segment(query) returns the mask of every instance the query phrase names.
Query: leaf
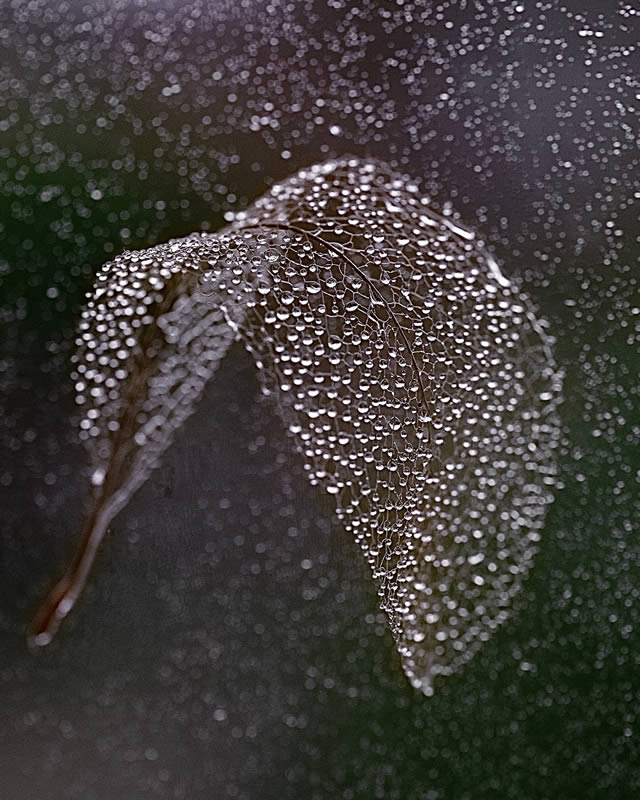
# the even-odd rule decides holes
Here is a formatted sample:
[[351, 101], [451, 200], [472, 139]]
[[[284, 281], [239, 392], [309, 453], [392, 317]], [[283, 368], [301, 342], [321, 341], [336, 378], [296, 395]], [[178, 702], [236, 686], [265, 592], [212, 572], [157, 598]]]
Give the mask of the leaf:
[[[342, 524], [356, 539], [369, 565], [408, 677], [414, 686], [431, 695], [435, 676], [455, 673], [507, 617], [513, 600], [532, 565], [554, 480], [560, 381], [542, 325], [536, 321], [527, 300], [514, 289], [472, 233], [433, 211], [414, 183], [377, 162], [343, 159], [311, 168], [276, 186], [221, 235], [194, 237], [138, 255], [137, 260], [151, 258], [156, 273], [170, 270], [174, 282], [150, 291], [148, 274], [138, 288], [137, 304], [154, 297], [136, 339], [135, 366], [115, 382], [113, 403], [93, 408], [96, 433], [90, 428], [95, 473], [105, 476], [100, 495], [112, 517], [147, 476], [175, 430], [191, 409], [236, 332], [256, 359], [265, 391], [273, 393], [311, 481], [333, 494]], [[131, 286], [132, 253], [104, 272], [96, 284], [119, 308], [122, 285]], [[125, 448], [109, 431], [114, 419], [139, 420], [140, 406], [148, 414], [138, 431], [163, 429], [160, 438], [139, 439]], [[115, 318], [96, 324], [95, 306], [88, 305], [94, 347], [109, 351]], [[154, 387], [162, 380], [189, 387], [177, 414]], [[169, 343], [161, 338], [176, 304], [189, 310]], [[90, 348], [79, 355], [77, 371], [85, 375]], [[213, 352], [205, 363], [196, 353]]]
[[[62, 579], [54, 586], [37, 613], [30, 628], [30, 641], [37, 645], [47, 645], [81, 593], [98, 549], [111, 521], [158, 464], [175, 431], [192, 412], [199, 397], [235, 337], [235, 319], [240, 312], [225, 287], [241, 281], [239, 275], [262, 249], [254, 235], [193, 236], [140, 252], [125, 252], [99, 272], [79, 325], [73, 377], [80, 410], [79, 435], [90, 455], [91, 508], [78, 550]], [[251, 278], [243, 278], [243, 292], [254, 292]]]

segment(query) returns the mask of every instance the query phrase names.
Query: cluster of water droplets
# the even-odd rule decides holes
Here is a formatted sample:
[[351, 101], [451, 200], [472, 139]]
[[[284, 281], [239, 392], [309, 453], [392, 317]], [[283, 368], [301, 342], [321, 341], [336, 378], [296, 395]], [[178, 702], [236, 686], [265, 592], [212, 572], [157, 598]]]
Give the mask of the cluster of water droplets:
[[98, 499], [118, 497], [114, 512], [147, 477], [176, 430], [190, 412], [234, 338], [240, 338], [256, 359], [265, 392], [273, 393], [312, 482], [332, 493], [344, 527], [354, 536], [368, 562], [408, 676], [414, 686], [430, 695], [434, 677], [456, 671], [508, 616], [510, 604], [532, 565], [554, 480], [560, 382], [546, 334], [524, 298], [509, 283], [472, 233], [433, 211], [417, 185], [378, 162], [346, 158], [306, 169], [276, 187], [219, 234], [195, 235], [137, 253], [127, 252], [102, 268], [81, 320], [75, 368], [77, 399], [83, 411], [80, 432], [92, 455], [92, 481]]

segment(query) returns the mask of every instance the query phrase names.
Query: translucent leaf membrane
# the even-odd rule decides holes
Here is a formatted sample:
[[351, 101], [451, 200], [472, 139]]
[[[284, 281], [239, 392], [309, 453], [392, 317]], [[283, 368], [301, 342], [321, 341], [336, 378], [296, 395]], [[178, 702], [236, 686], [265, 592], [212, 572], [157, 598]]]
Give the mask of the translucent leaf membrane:
[[[91, 508], [79, 546], [66, 574], [52, 589], [34, 618], [29, 638], [35, 645], [47, 645], [83, 590], [95, 555], [112, 519], [150, 475], [177, 429], [192, 412], [202, 392], [234, 338], [236, 319], [243, 296], [255, 292], [253, 285], [260, 273], [258, 253], [265, 249], [250, 232], [212, 237], [196, 235], [139, 252], [126, 252], [102, 268], [95, 281], [79, 325], [73, 376], [80, 413], [79, 434], [90, 457]], [[225, 287], [240, 284], [237, 303]], [[278, 238], [273, 233], [263, 238]]]
[[[79, 400], [86, 409], [80, 432], [90, 448], [97, 506], [108, 505], [110, 519], [144, 480], [197, 398], [236, 334], [256, 358], [265, 392], [273, 393], [311, 481], [332, 494], [345, 529], [355, 537], [369, 565], [408, 677], [414, 686], [431, 695], [435, 676], [454, 673], [508, 616], [512, 600], [532, 566], [554, 480], [560, 376], [553, 363], [549, 341], [526, 301], [508, 282], [471, 232], [432, 211], [414, 183], [376, 162], [345, 158], [305, 170], [275, 187], [220, 235], [196, 236], [117, 259], [100, 274], [81, 324], [76, 376]], [[55, 626], [35, 626], [43, 644]], [[63, 617], [54, 591], [54, 621]]]
[[310, 478], [335, 496], [339, 517], [358, 542], [368, 563], [412, 685], [430, 695], [434, 676], [454, 673], [507, 617], [512, 600], [532, 566], [552, 489], [559, 429], [556, 411], [561, 385], [542, 326], [535, 320], [528, 301], [509, 284], [472, 232], [433, 212], [414, 184], [377, 163], [346, 159], [307, 170], [273, 190], [290, 228], [279, 259], [270, 265], [271, 289], [250, 309], [241, 334], [262, 368], [263, 384], [277, 395], [282, 415], [304, 458]]

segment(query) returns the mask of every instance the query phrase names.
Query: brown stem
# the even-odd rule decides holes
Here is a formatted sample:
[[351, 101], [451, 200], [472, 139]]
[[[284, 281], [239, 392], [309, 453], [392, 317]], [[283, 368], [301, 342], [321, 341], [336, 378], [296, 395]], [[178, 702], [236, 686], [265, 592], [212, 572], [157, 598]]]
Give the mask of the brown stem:
[[51, 642], [62, 622], [71, 610], [84, 589], [99, 546], [106, 533], [112, 515], [106, 513], [102, 502], [98, 501], [85, 526], [79, 545], [71, 562], [63, 576], [51, 589], [35, 614], [29, 627], [28, 638], [29, 644], [39, 647], [46, 646]]

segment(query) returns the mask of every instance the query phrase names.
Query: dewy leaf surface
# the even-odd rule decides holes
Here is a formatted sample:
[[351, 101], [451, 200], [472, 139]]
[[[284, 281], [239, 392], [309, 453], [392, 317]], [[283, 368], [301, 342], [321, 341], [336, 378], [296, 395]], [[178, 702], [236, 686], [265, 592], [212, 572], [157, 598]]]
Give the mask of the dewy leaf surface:
[[[436, 675], [456, 672], [503, 621], [533, 562], [554, 480], [560, 382], [546, 334], [524, 298], [505, 278], [472, 232], [433, 212], [416, 185], [378, 162], [344, 159], [313, 167], [278, 185], [220, 234], [195, 236], [115, 259], [99, 276], [81, 323], [76, 375], [79, 403], [86, 409], [80, 431], [90, 450], [97, 507], [103, 518], [97, 541], [112, 518], [147, 477], [236, 335], [256, 358], [265, 392], [272, 392], [311, 480], [333, 495], [343, 527], [355, 537], [369, 565], [410, 682], [429, 695]], [[45, 644], [71, 606], [86, 577], [65, 595], [79, 566], [76, 562], [34, 625], [35, 640]]]

